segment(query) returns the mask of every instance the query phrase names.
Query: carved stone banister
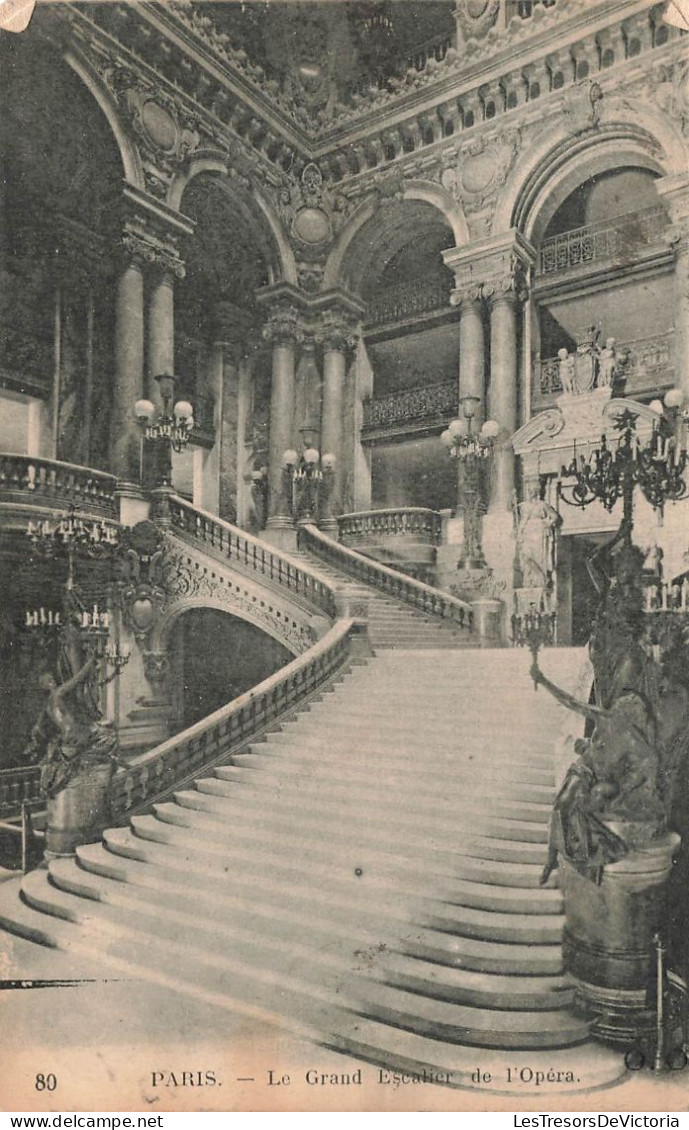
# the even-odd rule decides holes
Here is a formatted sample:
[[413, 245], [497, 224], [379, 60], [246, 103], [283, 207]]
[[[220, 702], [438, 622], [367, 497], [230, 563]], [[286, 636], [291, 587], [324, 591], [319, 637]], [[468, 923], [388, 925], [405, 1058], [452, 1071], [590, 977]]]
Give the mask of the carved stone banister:
[[0, 457], [0, 497], [7, 501], [15, 499], [40, 505], [53, 504], [59, 507], [73, 505], [81, 510], [118, 518], [118, 506], [115, 492], [116, 480], [114, 476], [85, 467], [58, 461], [11, 453], [2, 453]]
[[231, 563], [241, 571], [283, 591], [288, 590], [291, 599], [301, 602], [333, 619], [337, 616], [334, 588], [302, 566], [283, 556], [274, 549], [250, 534], [211, 514], [195, 507], [175, 495], [169, 497], [170, 516], [173, 530], [203, 549], [210, 555]]
[[340, 543], [346, 546], [369, 545], [380, 539], [403, 539], [435, 546], [440, 543], [442, 519], [438, 511], [420, 507], [404, 507], [367, 511], [341, 515], [338, 519], [338, 527]]
[[304, 525], [298, 530], [299, 544], [338, 570], [380, 590], [392, 597], [420, 609], [427, 614], [451, 621], [468, 630], [472, 629], [472, 609], [470, 604], [405, 575], [336, 542], [312, 525]]
[[356, 655], [357, 637], [361, 637], [362, 622], [342, 618], [313, 647], [252, 689], [197, 723], [135, 759], [127, 766], [119, 769], [112, 781], [111, 808], [113, 818], [119, 820], [161, 798], [193, 776], [219, 762], [229, 760], [232, 753], [280, 721], [284, 715], [301, 705], [341, 672]]
[[40, 771], [38, 766], [19, 766], [0, 770], [0, 817], [17, 815], [21, 810], [22, 803], [38, 801], [41, 797], [40, 784]]

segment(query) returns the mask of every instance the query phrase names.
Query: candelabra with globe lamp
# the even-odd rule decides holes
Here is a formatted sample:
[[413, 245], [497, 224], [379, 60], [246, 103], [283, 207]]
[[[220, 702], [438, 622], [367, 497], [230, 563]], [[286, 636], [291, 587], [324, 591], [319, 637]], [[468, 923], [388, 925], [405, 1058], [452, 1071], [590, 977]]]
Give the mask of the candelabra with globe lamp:
[[458, 503], [456, 517], [463, 517], [463, 541], [458, 568], [469, 570], [481, 570], [487, 568], [481, 542], [481, 520], [486, 510], [487, 474], [495, 443], [500, 431], [499, 423], [491, 419], [487, 420], [477, 429], [475, 421], [480, 398], [476, 396], [464, 396], [460, 401], [462, 415], [452, 420], [440, 438], [450, 458], [456, 462]]

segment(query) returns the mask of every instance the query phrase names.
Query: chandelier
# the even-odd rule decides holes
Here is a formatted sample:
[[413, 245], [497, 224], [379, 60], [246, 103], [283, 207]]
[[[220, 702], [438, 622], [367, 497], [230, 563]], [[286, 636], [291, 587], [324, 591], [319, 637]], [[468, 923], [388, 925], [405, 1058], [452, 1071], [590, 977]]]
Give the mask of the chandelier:
[[[670, 390], [665, 399], [666, 414], [660, 401], [653, 402], [651, 408], [657, 413], [650, 436], [644, 440], [637, 432], [637, 416], [626, 408], [615, 420], [614, 429], [617, 434], [610, 439], [603, 433], [596, 449], [585, 454], [577, 450], [575, 441], [571, 462], [562, 467], [558, 481], [558, 496], [569, 505], [582, 508], [597, 500], [610, 512], [621, 497], [623, 501], [625, 523], [631, 524], [633, 491], [637, 485], [650, 504], [661, 511], [666, 501], [677, 501], [686, 495], [685, 471], [687, 459], [684, 423], [683, 396], [679, 390]], [[678, 402], [677, 394], [683, 398]]]
[[299, 452], [293, 449], [284, 450], [282, 458], [283, 469], [290, 486], [292, 514], [296, 520], [306, 522], [315, 520], [318, 516], [323, 493], [328, 490], [334, 471], [336, 460], [335, 455], [328, 453], [321, 454], [315, 446], [309, 446]]
[[160, 389], [163, 410], [158, 414], [152, 400], [140, 399], [134, 404], [134, 411], [137, 421], [142, 429], [144, 440], [149, 442], [160, 456], [157, 462], [157, 476], [164, 485], [170, 485], [172, 470], [172, 452], [180, 453], [188, 444], [194, 428], [193, 406], [185, 399], [175, 400], [174, 391], [177, 378], [170, 374], [162, 374], [155, 377]]

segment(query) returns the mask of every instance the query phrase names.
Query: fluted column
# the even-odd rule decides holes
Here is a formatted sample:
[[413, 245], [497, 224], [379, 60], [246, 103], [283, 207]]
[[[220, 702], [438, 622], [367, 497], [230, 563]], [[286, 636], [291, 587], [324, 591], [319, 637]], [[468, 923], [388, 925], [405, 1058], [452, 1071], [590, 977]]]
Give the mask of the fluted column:
[[110, 463], [112, 472], [122, 481], [138, 482], [140, 469], [141, 435], [134, 414], [134, 405], [143, 393], [144, 343], [144, 292], [143, 263], [145, 259], [141, 241], [125, 236], [125, 261], [116, 289], [115, 308], [114, 376], [111, 433]]
[[518, 408], [518, 387], [517, 318], [519, 299], [515, 289], [496, 289], [490, 298], [491, 370], [488, 397], [488, 416], [499, 423], [500, 430], [494, 454], [492, 489], [489, 504], [489, 512], [502, 512], [510, 508], [515, 484], [515, 457], [509, 441], [517, 428]]
[[348, 353], [356, 344], [355, 326], [351, 319], [336, 312], [329, 312], [324, 319], [322, 328], [323, 346], [323, 389], [321, 435], [321, 454], [332, 454], [335, 458], [334, 468], [327, 486], [327, 493], [321, 519], [321, 528], [331, 532], [337, 532], [337, 517], [342, 511], [344, 476], [343, 458], [344, 452], [344, 400]]
[[297, 311], [290, 307], [277, 310], [270, 318], [263, 331], [264, 337], [272, 342], [273, 349], [272, 364], [268, 477], [269, 485], [268, 517], [267, 528], [277, 529], [291, 527], [293, 522], [290, 501], [286, 490], [285, 476], [282, 457], [285, 450], [296, 446], [292, 426], [295, 390], [295, 348], [301, 333]]

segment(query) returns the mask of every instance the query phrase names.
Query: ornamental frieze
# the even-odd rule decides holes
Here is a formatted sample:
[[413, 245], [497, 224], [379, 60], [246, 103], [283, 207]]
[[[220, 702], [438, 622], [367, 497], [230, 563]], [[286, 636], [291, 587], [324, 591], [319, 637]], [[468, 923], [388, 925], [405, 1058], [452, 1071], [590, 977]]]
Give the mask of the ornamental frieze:
[[225, 573], [215, 562], [211, 571], [204, 560], [185, 547], [182, 552], [170, 551], [166, 556], [166, 573], [169, 578], [168, 584], [169, 602], [166, 608], [166, 620], [175, 615], [183, 605], [203, 604], [204, 598], [221, 605], [231, 614], [255, 624], [269, 635], [283, 643], [295, 654], [301, 654], [314, 644], [310, 623], [311, 616], [304, 612], [297, 621], [298, 613], [295, 608], [236, 574]]

